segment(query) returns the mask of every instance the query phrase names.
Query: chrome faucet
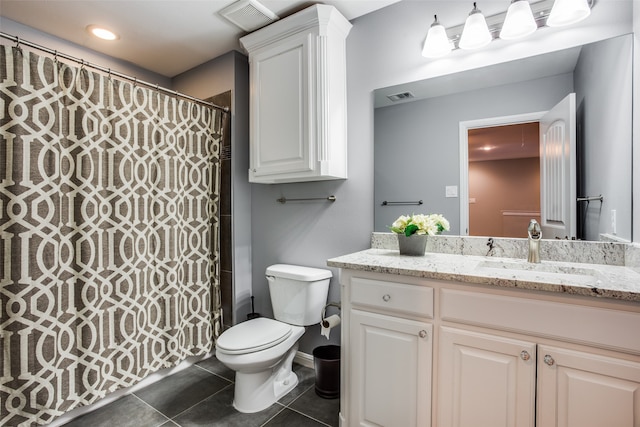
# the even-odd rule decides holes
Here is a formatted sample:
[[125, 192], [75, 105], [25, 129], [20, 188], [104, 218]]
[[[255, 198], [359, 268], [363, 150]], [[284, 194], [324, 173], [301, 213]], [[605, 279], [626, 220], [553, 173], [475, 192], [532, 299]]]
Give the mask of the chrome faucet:
[[528, 258], [528, 262], [535, 263], [540, 263], [540, 241], [542, 237], [542, 232], [540, 224], [534, 219], [531, 219], [528, 228], [528, 237], [529, 247]]

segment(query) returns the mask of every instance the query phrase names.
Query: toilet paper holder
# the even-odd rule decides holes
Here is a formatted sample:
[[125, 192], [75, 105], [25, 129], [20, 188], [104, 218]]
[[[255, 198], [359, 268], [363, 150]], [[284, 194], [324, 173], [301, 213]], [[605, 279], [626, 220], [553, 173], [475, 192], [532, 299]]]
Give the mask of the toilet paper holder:
[[340, 312], [341, 308], [341, 304], [338, 302], [330, 302], [323, 307], [321, 315], [321, 323], [325, 320], [326, 316], [326, 311], [328, 307], [334, 307], [338, 309]]

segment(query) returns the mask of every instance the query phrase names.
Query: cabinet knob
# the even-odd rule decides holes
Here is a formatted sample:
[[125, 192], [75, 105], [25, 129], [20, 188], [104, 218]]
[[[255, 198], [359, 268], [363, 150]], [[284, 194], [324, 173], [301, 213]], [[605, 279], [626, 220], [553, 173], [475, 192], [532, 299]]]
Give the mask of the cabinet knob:
[[543, 360], [545, 361], [543, 362], [549, 366], [553, 366], [555, 362], [552, 356], [548, 355], [545, 355]]
[[528, 361], [530, 358], [531, 357], [529, 353], [525, 350], [522, 350], [520, 354], [520, 358], [525, 361]]
[[389, 294], [385, 294], [384, 296], [383, 294], [382, 300], [386, 302], [390, 301], [391, 297]]
[[427, 332], [425, 330], [421, 330], [418, 334], [420, 338], [426, 338], [427, 336]]

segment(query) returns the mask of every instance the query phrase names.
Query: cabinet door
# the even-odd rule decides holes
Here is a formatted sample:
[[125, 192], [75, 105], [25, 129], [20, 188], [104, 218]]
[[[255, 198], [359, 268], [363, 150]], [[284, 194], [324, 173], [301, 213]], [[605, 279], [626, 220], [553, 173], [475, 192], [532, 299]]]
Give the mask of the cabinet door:
[[605, 426], [626, 427], [640, 427], [640, 362], [634, 362], [570, 350], [540, 345], [538, 352], [538, 427], [601, 427]]
[[422, 322], [388, 316], [356, 310], [352, 310], [350, 318], [351, 370], [351, 419], [350, 426], [375, 426], [394, 427], [429, 426], [431, 422], [431, 376], [432, 354], [432, 325]]
[[442, 327], [440, 331], [439, 344], [437, 407], [437, 427], [534, 427], [536, 352], [535, 343], [446, 327]]
[[312, 35], [307, 33], [295, 35], [265, 50], [255, 54], [251, 59], [251, 159], [250, 180], [259, 182], [261, 178], [268, 180], [275, 175], [307, 172], [312, 170], [313, 154], [310, 149], [311, 135], [310, 119], [313, 94], [310, 87], [311, 71], [314, 66], [311, 39]]

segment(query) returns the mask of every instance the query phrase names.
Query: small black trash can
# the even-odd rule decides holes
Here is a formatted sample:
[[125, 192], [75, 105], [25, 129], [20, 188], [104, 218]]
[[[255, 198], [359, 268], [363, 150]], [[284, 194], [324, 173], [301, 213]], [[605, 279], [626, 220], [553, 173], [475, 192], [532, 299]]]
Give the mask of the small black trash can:
[[315, 390], [317, 395], [323, 398], [330, 399], [338, 398], [340, 394], [340, 346], [336, 345], [319, 346], [313, 350], [315, 377]]

